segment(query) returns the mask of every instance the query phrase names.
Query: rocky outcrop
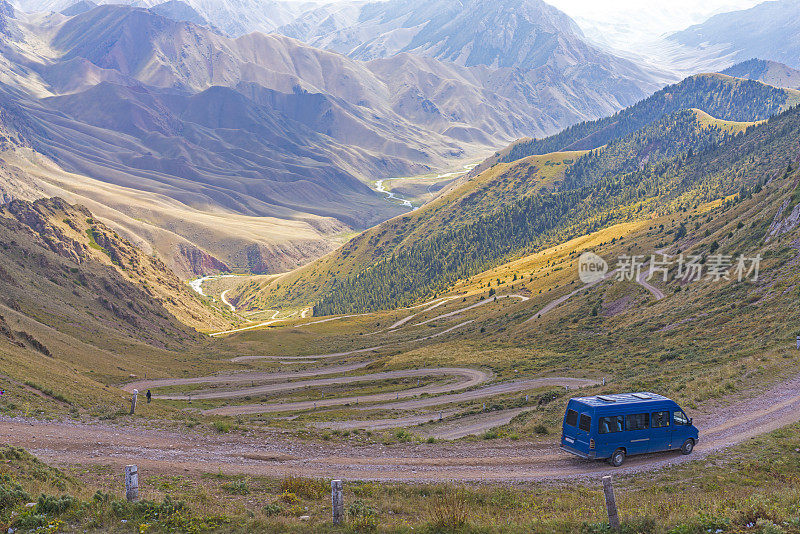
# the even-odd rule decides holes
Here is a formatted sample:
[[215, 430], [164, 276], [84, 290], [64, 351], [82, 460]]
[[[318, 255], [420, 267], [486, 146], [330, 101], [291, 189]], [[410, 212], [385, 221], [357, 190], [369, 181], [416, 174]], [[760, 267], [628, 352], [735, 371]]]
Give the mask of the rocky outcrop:
[[800, 204], [795, 205], [788, 214], [786, 213], [789, 208], [790, 199], [787, 199], [780, 207], [768, 231], [766, 240], [769, 241], [784, 234], [788, 233], [797, 228], [800, 223]]
[[14, 200], [7, 204], [0, 215], [10, 216], [29, 229], [40, 243], [53, 252], [78, 264], [82, 263], [87, 257], [87, 247], [73, 238], [67, 235], [63, 228], [51, 222], [53, 217], [57, 212], [62, 213], [80, 214], [87, 217], [91, 215], [89, 211], [81, 207], [74, 208], [61, 198], [43, 199], [32, 202]]
[[177, 264], [188, 266], [188, 271], [198, 276], [203, 276], [223, 272], [230, 272], [230, 268], [223, 262], [206, 252], [196, 247], [184, 243], [178, 245], [177, 260]]

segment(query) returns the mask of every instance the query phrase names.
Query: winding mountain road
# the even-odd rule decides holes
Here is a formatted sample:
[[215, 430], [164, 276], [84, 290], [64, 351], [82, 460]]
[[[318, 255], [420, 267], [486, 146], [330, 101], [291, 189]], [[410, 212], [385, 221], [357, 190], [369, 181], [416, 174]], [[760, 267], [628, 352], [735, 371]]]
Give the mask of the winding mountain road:
[[705, 413], [691, 413], [700, 429], [700, 440], [691, 457], [677, 453], [664, 453], [630, 457], [622, 468], [613, 468], [604, 463], [577, 459], [560, 451], [555, 442], [537, 443], [520, 441], [482, 440], [475, 442], [457, 442], [445, 447], [438, 444], [408, 443], [387, 446], [377, 445], [366, 447], [342, 441], [311, 442], [294, 439], [279, 432], [262, 431], [245, 434], [218, 434], [191, 430], [171, 431], [113, 425], [0, 418], [0, 434], [8, 445], [24, 447], [44, 461], [61, 465], [106, 465], [118, 469], [129, 464], [138, 464], [140, 472], [161, 473], [223, 473], [274, 476], [309, 476], [358, 480], [424, 482], [452, 481], [513, 482], [593, 477], [598, 478], [608, 473], [625, 474], [655, 470], [695, 460], [763, 433], [800, 421], [800, 375], [758, 394], [742, 398], [723, 408], [710, 409]]

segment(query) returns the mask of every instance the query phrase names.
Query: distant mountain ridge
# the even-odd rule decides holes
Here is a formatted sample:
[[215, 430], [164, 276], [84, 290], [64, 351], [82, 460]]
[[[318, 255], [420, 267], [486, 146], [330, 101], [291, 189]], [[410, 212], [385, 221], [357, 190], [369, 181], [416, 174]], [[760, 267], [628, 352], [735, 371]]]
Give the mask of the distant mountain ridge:
[[665, 115], [681, 109], [698, 108], [719, 119], [737, 121], [751, 121], [765, 119], [800, 102], [800, 92], [775, 88], [756, 81], [737, 78], [721, 74], [704, 74], [690, 77], [677, 84], [668, 86], [644, 100], [609, 117], [572, 126], [554, 135], [539, 139], [530, 139], [517, 141], [476, 167], [471, 174], [477, 173], [497, 162], [510, 162], [530, 155], [567, 150], [584, 150], [597, 148], [656, 121]]
[[758, 59], [751, 59], [732, 66], [722, 71], [721, 74], [758, 81], [778, 87], [800, 89], [800, 71], [778, 62]]

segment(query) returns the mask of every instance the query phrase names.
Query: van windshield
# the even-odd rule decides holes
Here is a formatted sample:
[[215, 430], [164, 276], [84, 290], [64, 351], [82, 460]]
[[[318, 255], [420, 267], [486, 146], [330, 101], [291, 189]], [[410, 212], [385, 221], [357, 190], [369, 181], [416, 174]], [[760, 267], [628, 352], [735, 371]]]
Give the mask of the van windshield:
[[568, 409], [566, 416], [565, 423], [570, 426], [576, 426], [578, 421], [578, 413], [574, 410], [570, 409], [569, 411]]

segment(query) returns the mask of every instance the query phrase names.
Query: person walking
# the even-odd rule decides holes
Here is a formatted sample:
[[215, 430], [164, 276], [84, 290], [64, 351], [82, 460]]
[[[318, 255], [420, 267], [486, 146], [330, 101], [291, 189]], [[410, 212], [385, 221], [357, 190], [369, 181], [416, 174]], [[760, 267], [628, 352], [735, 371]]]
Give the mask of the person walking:
[[147, 404], [151, 403], [151, 401], [152, 395], [150, 390], [148, 390], [146, 394]]

